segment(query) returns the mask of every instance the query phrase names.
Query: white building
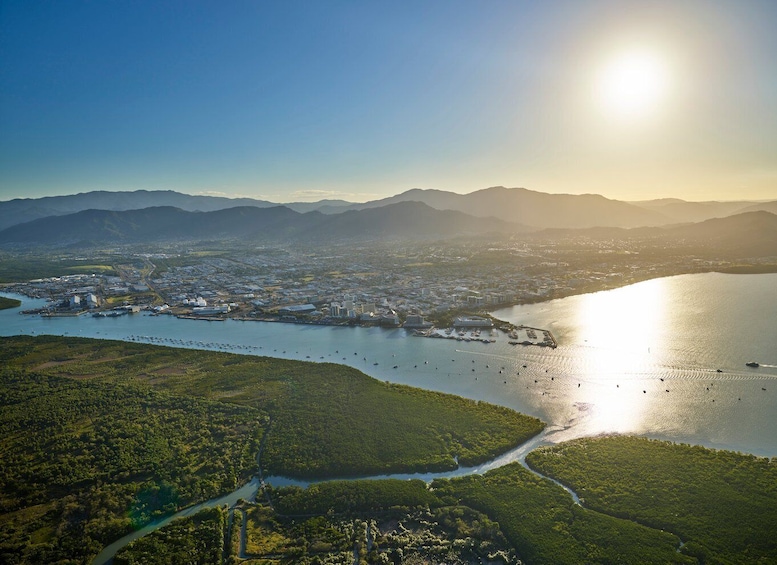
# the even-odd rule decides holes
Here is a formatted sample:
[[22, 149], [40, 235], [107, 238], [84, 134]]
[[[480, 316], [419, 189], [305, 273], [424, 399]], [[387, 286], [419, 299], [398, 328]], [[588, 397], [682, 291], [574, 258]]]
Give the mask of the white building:
[[490, 319], [476, 316], [468, 316], [466, 317], [462, 317], [456, 318], [453, 325], [457, 328], [478, 327], [491, 327], [494, 325]]
[[223, 305], [221, 306], [201, 307], [197, 307], [193, 308], [193, 314], [198, 315], [215, 315], [227, 313], [231, 310], [228, 305]]

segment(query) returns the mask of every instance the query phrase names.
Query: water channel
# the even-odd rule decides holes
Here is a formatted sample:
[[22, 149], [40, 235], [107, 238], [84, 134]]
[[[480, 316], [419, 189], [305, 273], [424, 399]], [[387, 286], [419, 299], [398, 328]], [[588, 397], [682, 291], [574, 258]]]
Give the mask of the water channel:
[[[549, 429], [533, 441], [482, 466], [439, 475], [413, 475], [423, 479], [482, 472], [521, 458], [535, 445], [606, 433], [627, 433], [777, 457], [777, 275], [728, 275], [712, 273], [654, 279], [622, 288], [500, 310], [493, 315], [512, 322], [551, 330], [559, 344], [556, 349], [510, 345], [507, 335], [498, 334], [494, 343], [472, 343], [416, 337], [401, 329], [317, 326], [247, 321], [206, 322], [140, 314], [111, 318], [74, 317], [52, 318], [18, 315], [19, 309], [0, 311], [0, 335], [64, 335], [137, 341], [173, 346], [351, 365], [376, 378], [501, 404], [547, 421]], [[21, 297], [24, 309], [41, 306], [43, 302]], [[294, 484], [287, 479], [269, 478], [275, 484]], [[751, 360], [760, 363], [758, 369], [745, 366]]]

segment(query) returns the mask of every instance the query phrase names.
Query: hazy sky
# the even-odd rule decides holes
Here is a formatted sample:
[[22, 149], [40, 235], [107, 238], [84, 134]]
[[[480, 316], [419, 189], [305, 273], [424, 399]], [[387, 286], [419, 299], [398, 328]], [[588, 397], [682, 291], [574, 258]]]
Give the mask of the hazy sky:
[[495, 185], [520, 186], [544, 192], [595, 193], [626, 200], [672, 197], [688, 199], [777, 199], [777, 1], [497, 1], [284, 1], [172, 2], [0, 0], [0, 200], [99, 190], [170, 189], [192, 194], [221, 193], [285, 201], [339, 198], [364, 201], [418, 187], [467, 192]]

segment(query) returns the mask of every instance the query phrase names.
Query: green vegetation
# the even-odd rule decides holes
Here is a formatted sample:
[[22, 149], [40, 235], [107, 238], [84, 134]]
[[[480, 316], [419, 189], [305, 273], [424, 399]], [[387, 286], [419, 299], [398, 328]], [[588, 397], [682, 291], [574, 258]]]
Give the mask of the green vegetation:
[[682, 552], [709, 563], [740, 563], [777, 562], [777, 480], [777, 461], [736, 453], [631, 437], [609, 437], [580, 440], [531, 452], [527, 460], [532, 466], [570, 486], [583, 498], [587, 507], [675, 533], [686, 542]]
[[[245, 553], [256, 556], [282, 555], [288, 559], [301, 556], [305, 551], [307, 540], [293, 531], [293, 527], [286, 528], [275, 513], [269, 508], [265, 506], [254, 506], [247, 512], [246, 541]], [[335, 536], [330, 535], [326, 537], [329, 544], [329, 550], [334, 549], [335, 542], [341, 542], [344, 536], [339, 535]], [[320, 532], [315, 532], [313, 528], [308, 528], [308, 537], [316, 537], [316, 543], [323, 541]], [[348, 547], [337, 547], [337, 549], [344, 550]]]
[[0, 310], [15, 308], [19, 307], [22, 304], [20, 300], [14, 299], [9, 298], [0, 296]]
[[175, 394], [192, 395], [253, 407], [268, 413], [272, 420], [261, 462], [263, 470], [269, 474], [315, 478], [369, 475], [383, 473], [456, 469], [456, 455], [463, 466], [484, 462], [541, 432], [543, 422], [502, 407], [435, 392], [379, 382], [350, 367], [326, 363], [312, 363], [202, 351], [194, 351], [139, 344], [73, 338], [19, 337], [7, 341], [7, 364], [62, 376], [90, 377], [119, 382], [140, 382]]
[[427, 488], [422, 480], [407, 480], [387, 479], [378, 480], [336, 481], [312, 484], [305, 489], [297, 487], [287, 487], [279, 489], [270, 489], [270, 494], [277, 512], [283, 515], [302, 515], [336, 513], [340, 514], [388, 510], [394, 508], [411, 509], [433, 505], [439, 505], [439, 500]]
[[227, 510], [220, 508], [211, 508], [202, 510], [193, 516], [175, 520], [165, 527], [132, 542], [118, 552], [113, 561], [114, 565], [219, 565], [222, 561], [222, 557], [227, 515]]
[[269, 474], [290, 474], [304, 477], [369, 475], [378, 473], [451, 470], [457, 467], [454, 455], [462, 465], [473, 465], [487, 460], [527, 440], [541, 431], [543, 426], [539, 420], [517, 414], [509, 409], [443, 394], [375, 381], [353, 369], [324, 364], [319, 372], [294, 381], [276, 416], [266, 445], [262, 466]]
[[228, 559], [226, 565], [234, 565], [239, 562], [240, 547], [241, 541], [241, 531], [244, 518], [243, 508], [234, 508], [231, 517], [231, 524], [227, 541], [227, 545]]
[[351, 368], [128, 343], [74, 338], [19, 336], [0, 340], [0, 559], [12, 563], [54, 563], [68, 559], [85, 562], [105, 545], [134, 528], [183, 507], [229, 492], [255, 472], [260, 437], [267, 431], [262, 465], [276, 473], [354, 474], [454, 466], [454, 454], [468, 461], [483, 460], [532, 436], [543, 428], [539, 421], [496, 406], [378, 382]]
[[[365, 511], [338, 515], [333, 513], [296, 519], [277, 515], [268, 506], [256, 505], [248, 509], [247, 534], [245, 552], [249, 560], [242, 563], [350, 564], [357, 562], [361, 564], [374, 563], [446, 563], [450, 565], [460, 565], [485, 562], [511, 564], [519, 562], [497, 524], [481, 513], [462, 506], [409, 509], [396, 509], [386, 512]], [[237, 550], [232, 549], [230, 560], [237, 556]], [[371, 481], [376, 484], [383, 481]]]
[[[0, 563], [86, 563], [106, 544], [151, 520], [233, 489], [257, 471], [256, 456], [264, 438], [261, 466], [280, 474], [351, 474], [449, 466], [454, 454], [471, 463], [541, 430], [541, 423], [496, 406], [379, 382], [347, 367], [87, 339], [21, 336], [0, 339]], [[368, 480], [316, 483], [308, 488], [267, 488], [273, 506], [241, 502], [228, 528], [226, 509], [209, 510], [171, 524], [125, 548], [115, 563], [237, 563], [405, 563], [442, 562], [460, 564], [483, 561], [536, 564], [621, 563], [764, 563], [777, 561], [777, 460], [629, 437], [585, 439], [537, 450], [527, 456], [528, 464], [570, 486], [581, 495], [584, 507], [578, 506], [562, 488], [515, 463], [480, 475], [433, 481]], [[245, 547], [241, 548], [240, 533], [244, 519], [248, 530]]]
[[[416, 481], [360, 481], [315, 484], [305, 490], [294, 487], [270, 489], [278, 515], [263, 507], [255, 512], [249, 527], [253, 556], [270, 555], [274, 550], [308, 563], [312, 558], [309, 546], [299, 543], [299, 534], [290, 529], [311, 519], [281, 515], [288, 512], [318, 514], [318, 524], [331, 524], [360, 548], [360, 558], [372, 563], [398, 562], [399, 556], [409, 557], [408, 548], [425, 548], [420, 555], [429, 562], [464, 563], [474, 556], [491, 556], [489, 560], [510, 564], [516, 555], [526, 564], [766, 563], [774, 562], [773, 516], [777, 509], [775, 463], [739, 454], [633, 438], [612, 438], [577, 441], [532, 452], [531, 458], [559, 468], [585, 486], [589, 508], [580, 507], [558, 486], [515, 463], [480, 475], [433, 481], [430, 489]], [[643, 519], [614, 511], [614, 504], [596, 510], [589, 496], [594, 489], [598, 498], [612, 494], [615, 500], [632, 499], [632, 506], [653, 510], [665, 516], [665, 521], [650, 525]], [[702, 528], [707, 538], [716, 540], [714, 546], [682, 532], [675, 525], [677, 520]], [[332, 553], [327, 554], [327, 563], [352, 562], [336, 559], [336, 536], [331, 533]], [[375, 545], [369, 549], [359, 528], [371, 528]], [[715, 496], [699, 496], [698, 487], [706, 482]], [[685, 498], [688, 506], [667, 502]], [[477, 551], [465, 555], [463, 547]], [[391, 500], [402, 502], [391, 507]]]
[[103, 264], [94, 264], [86, 259], [70, 258], [55, 258], [43, 251], [39, 254], [29, 253], [14, 254], [0, 251], [0, 283], [21, 282], [41, 278], [74, 274], [91, 274], [112, 275], [116, 274], [112, 266]]
[[448, 481], [433, 481], [433, 492], [443, 501], [450, 503], [455, 501], [480, 511], [499, 524], [503, 533], [524, 562], [532, 564], [626, 563], [638, 564], [657, 563], [691, 563], [695, 561], [676, 552], [680, 540], [674, 535], [577, 506], [566, 492], [548, 480], [536, 476], [519, 464], [515, 463], [492, 471], [482, 476], [474, 475]]
[[3, 369], [0, 373], [0, 433], [0, 561], [11, 563], [53, 563], [69, 559], [84, 561], [100, 551], [103, 546], [155, 518], [183, 507], [231, 491], [256, 471], [255, 456], [262, 431], [259, 424], [260, 413], [251, 408], [174, 395], [145, 387], [56, 377]]

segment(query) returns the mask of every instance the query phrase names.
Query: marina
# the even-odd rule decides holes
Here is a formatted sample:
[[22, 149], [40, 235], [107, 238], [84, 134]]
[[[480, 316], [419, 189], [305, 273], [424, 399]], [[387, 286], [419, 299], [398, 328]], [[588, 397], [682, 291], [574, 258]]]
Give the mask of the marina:
[[553, 348], [557, 347], [557, 343], [550, 330], [520, 326], [506, 333], [496, 329], [485, 330], [466, 328], [468, 329], [446, 328], [442, 329], [433, 327], [425, 330], [414, 330], [411, 335], [432, 338], [453, 340], [466, 343], [477, 342], [486, 344], [495, 343], [499, 340], [504, 341], [506, 337], [508, 345], [515, 345], [549, 347]]

